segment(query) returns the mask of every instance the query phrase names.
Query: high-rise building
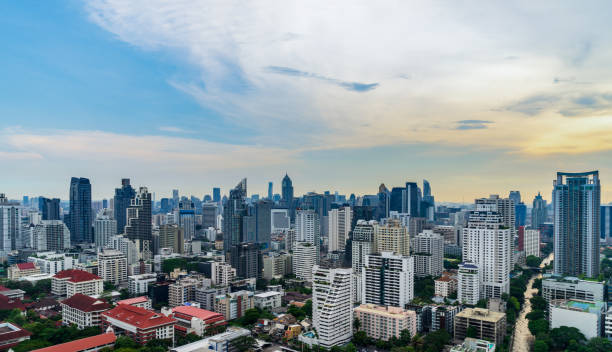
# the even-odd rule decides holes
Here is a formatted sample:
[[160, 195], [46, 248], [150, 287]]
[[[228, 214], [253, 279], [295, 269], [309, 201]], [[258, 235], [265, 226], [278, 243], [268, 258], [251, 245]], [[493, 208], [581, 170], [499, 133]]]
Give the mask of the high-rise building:
[[320, 235], [320, 218], [318, 214], [312, 210], [299, 210], [296, 214], [295, 226], [297, 241], [310, 243], [317, 247], [317, 263], [319, 263]]
[[402, 213], [406, 213], [413, 217], [420, 217], [420, 200], [419, 198], [420, 190], [416, 182], [406, 182], [406, 187], [402, 195]]
[[308, 242], [295, 242], [293, 249], [293, 255], [292, 262], [293, 272], [296, 277], [300, 279], [308, 281], [312, 281], [312, 269], [315, 264], [317, 264], [317, 247], [312, 244]]
[[236, 269], [231, 266], [230, 264], [221, 262], [211, 262], [211, 278], [213, 285], [220, 286], [229, 286], [236, 276]]
[[[483, 205], [487, 207], [493, 211], [496, 211], [503, 221], [503, 225], [510, 228], [513, 235], [516, 231], [516, 219], [515, 204], [513, 199], [507, 198], [500, 198], [499, 195], [490, 195], [489, 198], [484, 198], [476, 199], [475, 202], [476, 206]], [[517, 198], [514, 196], [515, 200]]]
[[294, 191], [292, 184], [292, 181], [287, 174], [282, 178], [281, 205], [289, 210], [290, 218], [294, 220], [295, 212], [293, 203]]
[[159, 244], [160, 248], [171, 248], [174, 253], [182, 254], [184, 251], [184, 235], [183, 228], [176, 225], [167, 225], [161, 225], [159, 229]]
[[272, 230], [271, 225], [271, 214], [273, 203], [271, 200], [265, 199], [256, 203], [248, 208], [248, 216], [243, 217], [243, 241], [259, 243], [264, 245], [264, 248], [270, 248], [271, 234]]
[[435, 277], [441, 275], [444, 269], [443, 265], [444, 249], [444, 240], [442, 236], [430, 230], [425, 230], [411, 239], [411, 250], [413, 254], [415, 263], [415, 275], [419, 277], [431, 276]]
[[217, 203], [212, 202], [210, 203], [204, 203], [202, 206], [202, 228], [206, 229], [210, 227], [216, 228], [217, 208]]
[[543, 199], [538, 191], [538, 195], [534, 199], [532, 204], [531, 221], [531, 227], [535, 229], [539, 229], [547, 220], [547, 207], [546, 200]]
[[32, 248], [38, 251], [63, 251], [70, 248], [70, 233], [68, 228], [62, 220], [42, 220], [34, 227], [31, 248]]
[[520, 191], [512, 191], [512, 189], [509, 193], [509, 197], [508, 198], [513, 201], [515, 205], [521, 203], [521, 196]]
[[[289, 211], [288, 209], [271, 209], [271, 233], [277, 233], [286, 231], [291, 228], [290, 224], [291, 224], [290, 220]], [[286, 248], [289, 249], [291, 248]]]
[[39, 197], [39, 210], [41, 213], [42, 220], [60, 220], [60, 199], [56, 198], [51, 199], [43, 197]]
[[140, 187], [138, 192], [132, 200], [127, 210], [127, 222], [125, 228], [125, 233], [128, 239], [139, 242], [139, 249], [141, 252], [146, 250], [150, 251], [153, 246], [152, 223], [152, 214], [151, 193], [149, 193], [146, 187]]
[[122, 252], [115, 250], [104, 250], [98, 253], [98, 275], [105, 281], [111, 282], [116, 285], [127, 281], [127, 260], [125, 256]]
[[[390, 205], [390, 199], [391, 194], [385, 185], [382, 183], [379, 187], [378, 198], [378, 202], [375, 219], [378, 220], [389, 217]], [[359, 220], [366, 220], [364, 219], [356, 219]]]
[[216, 187], [214, 188], [213, 189], [213, 197], [212, 201], [216, 203], [219, 203], [221, 200], [221, 193], [220, 188]]
[[385, 306], [403, 307], [414, 298], [414, 258], [409, 256], [400, 255], [389, 252], [382, 252], [379, 254], [371, 254], [366, 256], [366, 262], [362, 272], [362, 303], [368, 303]]
[[91, 193], [91, 185], [89, 179], [83, 178], [72, 177], [70, 184], [70, 210], [67, 224], [70, 231], [71, 239], [72, 243], [93, 243], [92, 218]]
[[375, 248], [374, 252], [393, 252], [402, 255], [410, 255], [410, 241], [407, 228], [404, 226], [396, 219], [391, 219], [385, 224], [380, 224], [374, 225], [374, 232]]
[[243, 278], [261, 278], [263, 266], [262, 262], [262, 258], [260, 254], [260, 248], [258, 244], [254, 243], [243, 243], [232, 246], [230, 256], [231, 265], [236, 269], [236, 276]]
[[423, 180], [423, 197], [421, 205], [421, 216], [431, 221], [434, 221], [435, 213], [435, 200], [431, 193], [431, 188], [430, 184], [427, 180]]
[[527, 208], [525, 204], [521, 202], [515, 205], [515, 228], [517, 228], [520, 226], [525, 226], [526, 224], [527, 212]]
[[583, 274], [589, 277], [595, 277], [599, 275], [600, 201], [600, 183], [598, 171], [580, 173], [570, 173], [558, 172], [553, 191], [554, 217], [554, 273], [562, 275], [576, 276]]
[[243, 231], [243, 217], [247, 215], [247, 210], [245, 200], [247, 193], [247, 182], [246, 178], [241, 180], [241, 181], [234, 189], [230, 190], [229, 198], [223, 209], [223, 229], [224, 251], [229, 252], [232, 246], [244, 242], [242, 237]]
[[509, 277], [512, 266], [512, 252], [513, 234], [511, 229], [507, 227], [502, 217], [497, 211], [497, 205], [493, 203], [480, 203], [477, 199], [476, 210], [471, 212], [467, 227], [463, 229], [462, 238], [463, 261], [471, 261], [477, 265], [480, 273], [481, 295], [485, 298], [501, 298], [502, 293], [509, 293]]
[[328, 251], [344, 251], [351, 230], [352, 216], [352, 209], [348, 205], [339, 209], [333, 209], [328, 212], [328, 228], [329, 234]]
[[352, 292], [353, 290], [352, 269], [327, 269], [315, 265], [312, 270], [313, 275], [316, 279], [313, 283], [313, 295], [312, 299], [313, 319], [313, 326], [316, 330], [318, 335], [318, 344], [327, 349], [345, 344], [351, 340], [353, 332], [353, 299]]
[[612, 205], [602, 205], [600, 209], [600, 215], [601, 219], [600, 224], [600, 234], [601, 232], [600, 241], [601, 244], [612, 245]]
[[352, 242], [352, 268], [356, 274], [360, 275], [365, 265], [367, 255], [374, 253], [374, 227], [378, 223], [375, 221], [371, 221], [359, 220], [353, 231]]
[[173, 189], [172, 192], [173, 207], [177, 207], [180, 199], [179, 194], [179, 190], [177, 189]]
[[540, 257], [540, 231], [532, 229], [525, 229], [524, 232], [524, 246], [525, 256], [533, 256]]
[[99, 214], [94, 222], [94, 235], [95, 243], [97, 248], [101, 248], [107, 246], [109, 242], [111, 237], [116, 235], [117, 231], [117, 221], [110, 216], [108, 213]]
[[121, 188], [116, 188], [114, 198], [114, 218], [117, 222], [116, 230], [116, 234], [120, 234], [124, 233], [125, 227], [127, 223], [127, 209], [131, 204], [131, 200], [135, 197], [136, 193], [134, 189], [130, 184], [130, 178], [123, 178], [121, 181]]
[[266, 197], [270, 200], [273, 200], [273, 182], [270, 181], [268, 184], [268, 196]]
[[3, 193], [0, 193], [0, 254], [7, 255], [10, 251], [18, 249], [18, 244], [21, 240], [21, 227], [22, 207], [16, 202], [9, 201]]
[[470, 262], [464, 262], [459, 265], [458, 274], [458, 291], [457, 298], [461, 304], [476, 305], [480, 298], [480, 275], [478, 266], [474, 263]]
[[183, 200], [179, 202], [178, 210], [179, 216], [179, 222], [180, 226], [183, 230], [185, 240], [192, 240], [195, 236], [195, 206], [193, 201], [189, 200]]

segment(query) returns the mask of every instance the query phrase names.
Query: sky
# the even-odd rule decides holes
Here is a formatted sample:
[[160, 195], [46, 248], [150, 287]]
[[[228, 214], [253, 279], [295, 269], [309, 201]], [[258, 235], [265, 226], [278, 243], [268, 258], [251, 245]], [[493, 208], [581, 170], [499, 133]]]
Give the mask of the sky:
[[427, 178], [438, 201], [471, 202], [474, 198], [520, 190], [528, 204], [539, 191], [549, 200], [556, 171], [600, 170], [603, 202], [612, 201], [612, 106], [612, 29], [610, 1], [536, 1], [300, 1], [98, 0], [38, 1], [1, 1], [0, 38], [3, 53], [0, 57], [0, 191], [15, 199], [24, 194], [67, 198], [70, 176], [90, 177], [94, 199], [110, 198], [123, 177], [130, 177], [134, 186], [148, 186], [160, 199], [177, 187], [183, 194], [201, 197], [219, 185], [224, 194], [246, 176], [250, 193], [267, 194], [267, 182], [273, 181], [278, 194], [284, 173], [291, 175], [296, 193], [331, 190], [346, 194], [375, 194], [381, 182], [390, 187]]

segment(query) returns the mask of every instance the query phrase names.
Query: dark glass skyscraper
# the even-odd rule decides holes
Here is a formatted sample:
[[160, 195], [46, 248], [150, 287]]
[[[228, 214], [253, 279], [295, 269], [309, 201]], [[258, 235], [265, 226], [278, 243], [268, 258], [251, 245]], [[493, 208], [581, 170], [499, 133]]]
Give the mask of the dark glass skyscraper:
[[232, 189], [229, 194], [229, 198], [223, 209], [223, 228], [224, 250], [226, 252], [230, 251], [233, 245], [243, 243], [243, 218], [246, 214], [247, 210], [245, 200], [247, 193], [247, 181], [245, 177], [234, 189]]
[[121, 180], [122, 187], [115, 189], [114, 204], [114, 218], [117, 222], [117, 234], [123, 233], [125, 229], [127, 213], [127, 209], [130, 205], [132, 200], [135, 196], [136, 192], [130, 184], [130, 178], [125, 178]]
[[294, 192], [293, 186], [292, 185], [292, 181], [287, 174], [286, 174], [282, 180], [282, 201], [284, 206], [288, 208], [290, 208], [293, 202]]
[[56, 198], [51, 199], [43, 197], [39, 197], [39, 211], [41, 212], [42, 220], [60, 220], [60, 199]]
[[547, 207], [546, 200], [543, 199], [540, 193], [534, 198], [532, 205], [531, 222], [531, 227], [534, 229], [539, 229], [542, 225], [542, 224], [546, 222], [547, 218]]
[[213, 202], [219, 203], [221, 200], [221, 195], [220, 188], [215, 187], [214, 189], [213, 187]]
[[92, 218], [91, 195], [91, 185], [89, 179], [83, 178], [72, 177], [70, 184], [70, 199], [68, 223], [72, 243], [89, 243], [93, 242]]
[[[140, 187], [138, 192], [132, 200], [131, 199], [130, 205], [127, 209], [127, 216], [126, 220], [125, 233], [128, 238], [132, 240], [141, 240], [141, 250], [146, 248], [147, 244], [152, 252], [153, 239], [152, 232], [152, 212], [151, 195], [146, 187]], [[149, 243], [145, 243], [146, 240]]]
[[589, 277], [595, 277], [599, 275], [600, 201], [600, 183], [597, 171], [580, 173], [570, 173], [558, 172], [553, 191], [554, 217], [554, 273], [561, 275], [577, 276], [583, 274]]

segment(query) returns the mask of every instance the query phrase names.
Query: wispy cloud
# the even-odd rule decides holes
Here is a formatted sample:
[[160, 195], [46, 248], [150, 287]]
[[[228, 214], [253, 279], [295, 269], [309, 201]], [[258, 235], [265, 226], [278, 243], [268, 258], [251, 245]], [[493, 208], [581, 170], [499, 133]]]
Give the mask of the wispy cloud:
[[265, 68], [267, 72], [284, 75], [298, 77], [311, 78], [319, 80], [339, 86], [346, 89], [350, 91], [361, 92], [366, 92], [375, 89], [380, 85], [377, 83], [364, 83], [343, 81], [338, 79], [323, 76], [313, 73], [302, 71], [295, 69], [287, 67], [273, 66], [269, 66]]
[[162, 126], [158, 127], [158, 129], [159, 131], [176, 133], [193, 133], [195, 132], [191, 131], [178, 127], [174, 126]]
[[484, 120], [472, 119], [470, 120], [461, 120], [457, 121], [457, 125], [458, 124], [455, 128], [457, 130], [470, 130], [485, 129], [487, 128], [489, 124], [493, 124], [493, 121], [488, 120]]

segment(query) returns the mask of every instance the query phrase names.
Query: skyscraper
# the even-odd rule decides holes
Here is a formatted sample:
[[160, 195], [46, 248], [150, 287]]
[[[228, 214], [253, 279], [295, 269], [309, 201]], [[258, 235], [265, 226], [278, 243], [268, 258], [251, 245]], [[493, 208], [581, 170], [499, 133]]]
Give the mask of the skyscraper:
[[236, 276], [243, 278], [261, 278], [263, 266], [259, 245], [255, 243], [242, 243], [231, 246], [230, 259], [232, 267], [236, 269]]
[[600, 230], [601, 235], [600, 240], [601, 244], [612, 245], [612, 205], [602, 205], [600, 211], [601, 221]]
[[136, 192], [130, 184], [130, 178], [123, 178], [121, 181], [121, 188], [115, 188], [114, 205], [114, 217], [117, 222], [116, 234], [120, 234], [124, 232], [126, 223], [127, 209], [131, 204], [131, 200], [135, 197]]
[[431, 221], [435, 220], [434, 219], [435, 211], [435, 200], [431, 193], [431, 189], [430, 184], [427, 180], [423, 180], [423, 198], [421, 208], [421, 216], [426, 218]]
[[18, 202], [10, 202], [3, 193], [0, 193], [0, 251], [2, 255], [5, 255], [12, 250], [18, 249], [18, 243], [21, 239], [21, 224], [22, 208]]
[[547, 207], [546, 200], [543, 199], [538, 191], [538, 195], [534, 198], [532, 207], [531, 220], [531, 227], [535, 229], [539, 229], [542, 224], [547, 221]]
[[92, 217], [91, 194], [91, 185], [89, 179], [83, 178], [72, 177], [70, 184], [70, 200], [68, 222], [68, 226], [70, 233], [72, 243], [93, 243]]
[[60, 220], [60, 199], [57, 198], [51, 199], [43, 197], [39, 197], [39, 210], [41, 213], [42, 220]]
[[234, 189], [230, 190], [229, 198], [223, 209], [223, 229], [224, 249], [225, 253], [231, 250], [232, 246], [244, 242], [243, 237], [243, 217], [247, 214], [247, 210], [245, 200], [247, 193], [247, 179], [243, 178]]
[[328, 230], [329, 232], [328, 251], [344, 251], [351, 230], [352, 218], [352, 209], [348, 205], [339, 209], [333, 209], [328, 212]]
[[510, 191], [509, 196], [508, 198], [514, 201], [514, 204], [519, 204], [521, 201], [521, 196], [520, 191]]
[[173, 207], [177, 207], [178, 205], [179, 199], [180, 201], [179, 194], [179, 190], [177, 189], [173, 189], [172, 191]]
[[402, 308], [414, 298], [414, 258], [410, 256], [399, 255], [391, 252], [382, 252], [379, 254], [366, 255], [366, 262], [362, 272], [362, 303], [398, 307]]
[[557, 178], [554, 182], [553, 196], [554, 212], [554, 273], [561, 275], [577, 276], [583, 274], [589, 277], [595, 277], [599, 275], [599, 248], [600, 226], [600, 183], [598, 171], [574, 173], [557, 172]]
[[191, 241], [195, 236], [195, 209], [194, 202], [190, 200], [186, 200], [179, 201], [179, 205], [178, 209], [179, 215], [179, 224], [183, 231], [185, 239]]
[[268, 196], [266, 197], [270, 200], [273, 200], [273, 182], [270, 181], [268, 184]]
[[125, 233], [128, 239], [135, 241], [138, 240], [140, 243], [140, 251], [147, 249], [151, 251], [153, 243], [152, 228], [152, 222], [151, 195], [146, 187], [140, 187], [138, 192], [131, 201], [130, 205], [127, 209], [127, 221], [125, 229]]
[[216, 187], [214, 188], [213, 189], [213, 202], [218, 203], [221, 201], [221, 195], [220, 188]]
[[291, 219], [294, 219], [293, 198], [294, 194], [294, 190], [292, 185], [292, 181], [286, 173], [282, 180], [282, 197], [281, 201], [283, 206], [289, 209]]
[[116, 235], [117, 231], [116, 228], [118, 223], [105, 211], [101, 214], [99, 214], [94, 222], [94, 233], [95, 243], [97, 248], [102, 248], [108, 245], [112, 236]]

